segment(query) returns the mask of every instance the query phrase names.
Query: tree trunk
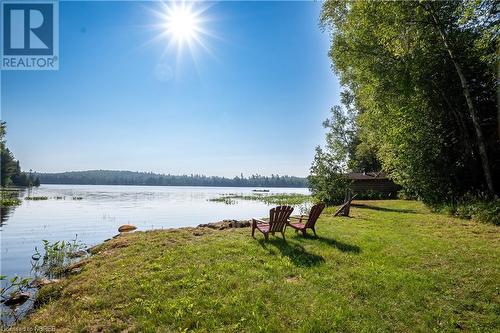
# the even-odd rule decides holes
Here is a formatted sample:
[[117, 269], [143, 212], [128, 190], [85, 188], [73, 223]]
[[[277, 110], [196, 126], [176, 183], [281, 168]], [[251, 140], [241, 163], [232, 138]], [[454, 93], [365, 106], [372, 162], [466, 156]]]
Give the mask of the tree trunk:
[[480, 124], [478, 115], [473, 103], [470, 92], [468, 83], [460, 65], [457, 61], [446, 37], [446, 35], [432, 9], [426, 4], [425, 8], [431, 15], [445, 47], [460, 79], [461, 84], [464, 97], [465, 97], [474, 128], [478, 145], [479, 154], [481, 159], [485, 181], [489, 191], [494, 196], [495, 192], [490, 168], [484, 138]]

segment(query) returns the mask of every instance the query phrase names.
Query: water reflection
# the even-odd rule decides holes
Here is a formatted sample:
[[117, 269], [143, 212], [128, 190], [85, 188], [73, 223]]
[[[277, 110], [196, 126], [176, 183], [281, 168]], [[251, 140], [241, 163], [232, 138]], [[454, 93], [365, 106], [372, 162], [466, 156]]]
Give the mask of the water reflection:
[[[7, 221], [9, 217], [17, 206], [19, 205], [17, 204], [10, 204], [12, 205], [1, 206], [0, 204], [0, 227], [2, 227]], [[23, 189], [19, 189], [14, 188], [10, 189], [1, 189], [1, 194], [2, 198], [11, 199], [19, 199], [23, 197], [25, 190]], [[21, 203], [20, 201], [19, 204]]]

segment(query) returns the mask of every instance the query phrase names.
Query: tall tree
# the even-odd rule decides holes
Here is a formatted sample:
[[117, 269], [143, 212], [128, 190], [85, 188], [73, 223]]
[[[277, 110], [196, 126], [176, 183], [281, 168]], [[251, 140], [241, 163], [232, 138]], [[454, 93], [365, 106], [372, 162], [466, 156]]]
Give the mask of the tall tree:
[[[428, 1], [422, 3], [424, 8], [432, 18], [433, 26], [438, 32], [443, 42], [443, 45], [449, 55], [458, 76], [459, 77], [462, 90], [472, 122], [477, 141], [479, 153], [481, 159], [484, 175], [489, 191], [493, 194], [495, 193], [493, 181], [484, 137], [482, 128], [481, 128], [479, 116], [477, 111], [469, 88], [470, 84], [468, 79], [467, 79], [459, 59], [455, 55], [455, 48], [450, 37], [449, 39], [447, 31], [454, 29], [453, 20], [446, 20], [448, 14], [457, 11], [453, 8], [448, 8], [447, 3], [443, 5], [436, 5]], [[439, 17], [444, 16], [444, 18]], [[452, 23], [447, 23], [447, 21]]]
[[26, 173], [22, 172], [20, 166], [19, 161], [15, 160], [14, 156], [11, 151], [7, 148], [5, 139], [6, 131], [6, 123], [2, 121], [0, 124], [0, 185], [4, 187], [9, 186], [29, 186], [33, 185], [33, 181]]
[[17, 168], [17, 164], [11, 152], [6, 146], [5, 138], [6, 132], [6, 126], [5, 122], [0, 122], [0, 170], [1, 176], [0, 178], [1, 186], [8, 186], [12, 185], [12, 176], [16, 175]]
[[496, 105], [495, 94], [497, 84], [495, 67], [499, 17], [494, 1], [397, 1], [391, 2], [331, 0], [324, 3], [321, 21], [324, 27], [331, 32], [332, 44], [330, 54], [334, 67], [343, 85], [352, 92], [355, 106], [361, 111], [356, 120], [361, 139], [375, 150], [385, 169], [408, 191], [430, 202], [454, 200], [468, 192], [485, 191], [491, 194], [498, 193], [500, 168], [500, 143], [497, 131]]

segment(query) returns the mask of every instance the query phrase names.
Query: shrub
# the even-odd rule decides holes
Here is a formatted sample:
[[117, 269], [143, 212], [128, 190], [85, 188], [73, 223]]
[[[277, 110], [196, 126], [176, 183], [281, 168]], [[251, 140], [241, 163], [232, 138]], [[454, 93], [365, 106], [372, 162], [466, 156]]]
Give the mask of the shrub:
[[489, 223], [500, 226], [500, 199], [499, 199], [488, 202], [478, 202], [472, 206], [472, 210], [471, 208], [472, 214], [472, 219], [485, 223]]
[[334, 157], [329, 154], [324, 152], [318, 147], [316, 150], [316, 154], [311, 167], [311, 172], [308, 177], [309, 185], [312, 195], [318, 200], [328, 205], [334, 205], [342, 203], [344, 200], [346, 191], [351, 182], [342, 175], [342, 170], [339, 168], [338, 163]]
[[471, 195], [467, 195], [457, 203], [444, 205], [438, 209], [442, 211], [454, 216], [465, 219], [472, 219], [479, 222], [492, 224], [500, 226], [500, 199], [497, 198], [489, 200], [485, 197], [481, 195], [475, 197]]

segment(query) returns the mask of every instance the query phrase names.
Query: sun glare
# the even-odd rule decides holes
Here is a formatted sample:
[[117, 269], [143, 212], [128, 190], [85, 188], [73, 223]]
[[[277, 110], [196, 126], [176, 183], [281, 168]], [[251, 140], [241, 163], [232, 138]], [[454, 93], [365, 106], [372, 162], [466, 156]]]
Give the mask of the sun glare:
[[159, 11], [153, 11], [159, 20], [155, 27], [160, 29], [159, 37], [167, 41], [167, 47], [176, 47], [179, 53], [181, 52], [184, 47], [188, 47], [192, 53], [196, 47], [200, 46], [206, 50], [208, 50], [207, 46], [204, 41], [204, 37], [213, 35], [208, 32], [203, 24], [208, 20], [204, 12], [208, 9], [207, 5], [196, 2], [176, 1], [170, 2], [161, 2], [161, 7]]
[[178, 43], [182, 43], [186, 42], [189, 43], [199, 38], [197, 35], [200, 29], [197, 15], [190, 6], [183, 4], [175, 4], [167, 8], [167, 12], [165, 16], [165, 28], [168, 35]]
[[[160, 63], [157, 75], [161, 80], [172, 77], [172, 74], [164, 75], [172, 72], [177, 73], [183, 62], [191, 58], [198, 71], [200, 57], [199, 56], [199, 50], [215, 58], [214, 54], [208, 44], [208, 39], [214, 38], [219, 39], [221, 38], [208, 30], [207, 24], [215, 20], [209, 17], [207, 11], [214, 4], [198, 1], [164, 1], [157, 2], [151, 10], [152, 14], [156, 17], [156, 21], [150, 26], [156, 33], [153, 39], [147, 42], [148, 44], [153, 42], [164, 44], [164, 50], [161, 56]], [[176, 55], [176, 61], [173, 65], [172, 57], [174, 51]]]

